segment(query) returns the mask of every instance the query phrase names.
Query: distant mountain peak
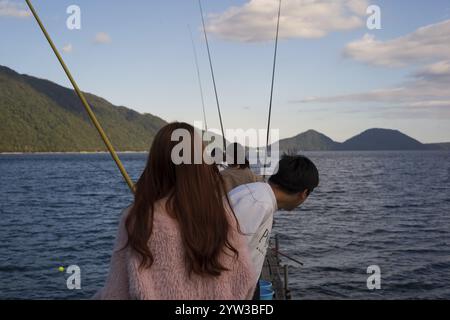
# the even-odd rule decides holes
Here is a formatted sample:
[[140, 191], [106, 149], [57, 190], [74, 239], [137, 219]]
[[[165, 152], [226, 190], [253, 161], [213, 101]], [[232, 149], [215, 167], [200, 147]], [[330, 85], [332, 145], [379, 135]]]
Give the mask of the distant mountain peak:
[[419, 150], [426, 149], [425, 145], [409, 136], [399, 131], [394, 129], [373, 128], [365, 131], [347, 140], [341, 145], [341, 149], [346, 150]]
[[381, 128], [371, 128], [362, 132], [361, 134], [368, 133], [390, 133], [394, 134], [397, 133], [404, 134], [399, 131], [400, 130], [395, 129]]
[[302, 133], [305, 134], [310, 134], [321, 135], [325, 135], [313, 129], [310, 129]]
[[323, 134], [313, 129], [310, 129], [306, 131], [295, 136], [291, 138], [280, 140], [280, 149], [287, 151], [296, 151], [327, 150], [332, 150], [337, 147], [337, 143], [330, 138]]
[[437, 144], [424, 144], [396, 129], [374, 128], [370, 128], [351, 138], [342, 143], [335, 142], [330, 138], [323, 134], [315, 130], [311, 129], [290, 138], [280, 140], [279, 145], [281, 150], [286, 151], [308, 151], [349, 150], [359, 151], [380, 150], [445, 150], [450, 148], [450, 144], [445, 143]]

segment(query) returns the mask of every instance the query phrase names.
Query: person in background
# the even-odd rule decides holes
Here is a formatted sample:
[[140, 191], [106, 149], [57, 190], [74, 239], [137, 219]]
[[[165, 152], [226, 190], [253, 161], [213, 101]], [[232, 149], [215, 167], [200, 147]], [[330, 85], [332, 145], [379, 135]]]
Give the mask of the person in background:
[[278, 165], [278, 169], [275, 174], [270, 177], [268, 183], [259, 182], [242, 185], [234, 189], [229, 192], [229, 198], [233, 209], [238, 219], [242, 232], [246, 235], [251, 254], [255, 272], [259, 277], [261, 272], [269, 242], [273, 221], [274, 213], [278, 210], [292, 211], [303, 203], [319, 184], [319, 173], [313, 162], [305, 156], [297, 155], [284, 155]]
[[225, 165], [226, 159], [226, 157], [221, 148], [217, 147], [212, 149], [210, 156], [214, 162], [217, 167], [218, 167], [219, 171], [223, 171], [226, 167]]
[[251, 299], [257, 281], [245, 237], [239, 230], [239, 224], [231, 208], [223, 186], [223, 182], [216, 166], [206, 164], [203, 159], [201, 164], [184, 163], [175, 165], [172, 158], [172, 151], [177, 142], [172, 141], [173, 131], [186, 129], [192, 140], [190, 147], [193, 154], [195, 141], [202, 141], [193, 136], [197, 134], [191, 125], [184, 123], [173, 123], [165, 126], [157, 133], [152, 145], [146, 166], [136, 185], [134, 201], [131, 207], [125, 210], [120, 221], [116, 241], [112, 255], [109, 272], [105, 285], [93, 298], [98, 299], [144, 299], [171, 300], [200, 299], [204, 300], [217, 299]]
[[248, 159], [245, 155], [245, 151], [243, 147], [238, 143], [233, 143], [228, 146], [226, 151], [226, 155], [228, 167], [226, 169], [221, 171], [221, 174], [225, 184], [225, 188], [227, 193], [233, 189], [241, 185], [256, 182], [262, 181], [262, 178], [256, 175], [251, 171]]

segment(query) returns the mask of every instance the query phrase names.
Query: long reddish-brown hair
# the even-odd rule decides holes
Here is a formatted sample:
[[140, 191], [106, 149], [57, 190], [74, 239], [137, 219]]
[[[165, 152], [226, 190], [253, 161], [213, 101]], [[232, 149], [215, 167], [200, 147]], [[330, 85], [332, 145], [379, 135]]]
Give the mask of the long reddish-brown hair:
[[[173, 148], [180, 141], [172, 141], [172, 135], [175, 130], [180, 129], [188, 130], [191, 140], [191, 149], [193, 154], [195, 141], [194, 136], [198, 135], [192, 126], [186, 123], [175, 122], [167, 125], [160, 130], [155, 137], [151, 147], [146, 166], [136, 185], [134, 202], [126, 220], [126, 227], [128, 235], [128, 245], [142, 257], [140, 268], [150, 268], [155, 260], [153, 255], [159, 253], [150, 251], [149, 244], [153, 229], [154, 206], [157, 201], [166, 198], [166, 211], [178, 221], [180, 232], [185, 253], [186, 266], [190, 274], [217, 276], [228, 269], [220, 263], [219, 258], [222, 254], [233, 254], [236, 258], [239, 254], [229, 241], [229, 235], [231, 231], [229, 216], [225, 208], [224, 198], [229, 203], [218, 168], [215, 164], [210, 165], [205, 163], [202, 156], [201, 164], [174, 164], [171, 157]], [[236, 218], [233, 213], [234, 218], [238, 226]], [[203, 150], [203, 143], [200, 149]]]

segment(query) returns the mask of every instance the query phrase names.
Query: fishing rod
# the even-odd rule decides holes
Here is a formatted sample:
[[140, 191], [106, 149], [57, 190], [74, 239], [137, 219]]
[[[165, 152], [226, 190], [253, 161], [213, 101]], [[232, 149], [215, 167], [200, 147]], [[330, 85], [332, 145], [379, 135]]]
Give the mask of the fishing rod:
[[203, 117], [205, 125], [205, 132], [208, 132], [208, 128], [206, 116], [205, 107], [204, 95], [203, 90], [200, 73], [198, 59], [197, 51], [190, 26], [188, 25], [193, 51], [195, 63], [200, 91], [202, 105]]
[[128, 174], [109, 139], [101, 126], [88, 102], [72, 76], [70, 72], [58, 50], [54, 44], [51, 38], [38, 15], [33, 6], [30, 0], [25, 0], [35, 19], [47, 40], [49, 44], [60, 63], [80, 100], [87, 112], [91, 120], [94, 125], [112, 157], [120, 171], [130, 190], [134, 193], [135, 189], [134, 184]]
[[281, 252], [275, 248], [271, 248], [273, 251], [290, 260], [297, 263], [298, 264], [302, 266], [304, 265], [303, 263], [298, 260], [295, 259]]
[[209, 43], [206, 30], [201, 0], [198, 0], [199, 7], [202, 21], [203, 31], [206, 44], [209, 62], [212, 79], [215, 95], [217, 108], [220, 122], [221, 129], [223, 140], [223, 153], [227, 152], [226, 151], [226, 140], [225, 135], [222, 118], [219, 101], [216, 84], [214, 72], [211, 55], [210, 50]]
[[271, 121], [272, 106], [273, 100], [273, 96], [275, 76], [276, 69], [277, 55], [278, 48], [279, 30], [280, 23], [281, 9], [282, 0], [279, 0], [278, 12], [276, 32], [275, 43], [274, 54], [272, 74], [271, 88], [269, 105], [268, 120], [267, 128], [266, 145], [266, 149], [264, 163], [264, 167], [263, 176], [265, 179], [266, 173], [266, 169], [267, 155], [269, 147], [269, 141]]

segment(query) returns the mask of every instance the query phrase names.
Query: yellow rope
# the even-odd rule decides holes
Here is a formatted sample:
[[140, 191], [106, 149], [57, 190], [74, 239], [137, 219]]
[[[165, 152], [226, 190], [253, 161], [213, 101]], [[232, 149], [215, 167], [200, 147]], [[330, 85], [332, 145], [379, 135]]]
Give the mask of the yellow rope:
[[84, 95], [81, 91], [78, 86], [53, 42], [46, 30], [44, 26], [30, 1], [31, 0], [25, 0], [33, 15], [39, 25], [47, 40], [49, 44], [53, 50], [60, 63], [71, 83], [76, 93], [80, 99], [86, 110], [89, 116], [97, 130], [115, 162], [127, 184], [132, 192], [135, 192], [134, 184], [130, 178], [127, 172], [119, 158], [115, 150], [104, 131], [91, 108]]

